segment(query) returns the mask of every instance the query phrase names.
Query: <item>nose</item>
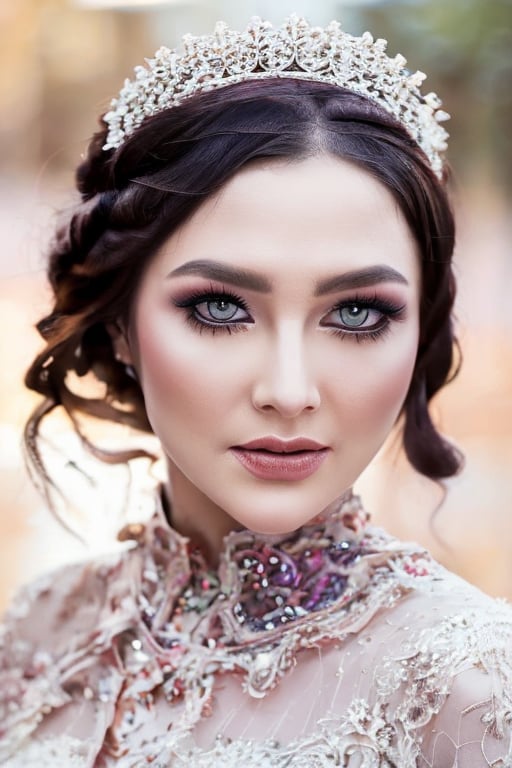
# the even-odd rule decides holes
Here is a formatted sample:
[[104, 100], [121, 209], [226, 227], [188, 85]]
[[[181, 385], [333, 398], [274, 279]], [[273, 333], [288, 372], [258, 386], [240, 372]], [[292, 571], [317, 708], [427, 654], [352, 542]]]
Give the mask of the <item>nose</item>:
[[271, 350], [259, 364], [252, 395], [253, 404], [256, 409], [264, 412], [275, 411], [286, 418], [295, 418], [305, 411], [316, 411], [320, 405], [321, 399], [319, 390], [312, 370], [312, 366], [308, 365], [305, 346], [301, 329], [283, 329], [273, 340]]

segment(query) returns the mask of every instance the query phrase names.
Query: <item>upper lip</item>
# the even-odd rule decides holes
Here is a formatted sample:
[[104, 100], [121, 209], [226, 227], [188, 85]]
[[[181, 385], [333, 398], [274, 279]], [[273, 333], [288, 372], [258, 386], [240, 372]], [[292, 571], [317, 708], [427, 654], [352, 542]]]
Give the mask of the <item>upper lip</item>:
[[250, 450], [264, 450], [279, 453], [289, 453], [301, 451], [318, 451], [328, 447], [312, 439], [301, 437], [286, 440], [273, 436], [267, 436], [259, 438], [235, 447]]

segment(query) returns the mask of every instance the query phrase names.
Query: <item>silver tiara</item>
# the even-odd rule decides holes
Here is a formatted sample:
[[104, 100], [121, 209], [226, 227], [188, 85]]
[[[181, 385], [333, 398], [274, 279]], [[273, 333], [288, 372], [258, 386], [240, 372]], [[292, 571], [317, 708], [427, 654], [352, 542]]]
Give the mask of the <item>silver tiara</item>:
[[387, 41], [374, 38], [367, 31], [360, 37], [354, 37], [342, 31], [338, 22], [333, 21], [325, 28], [313, 27], [303, 18], [292, 16], [280, 27], [274, 27], [268, 22], [255, 17], [244, 32], [233, 31], [223, 22], [218, 22], [212, 35], [198, 36], [186, 35], [183, 39], [183, 52], [162, 46], [152, 59], [146, 59], [147, 66], [135, 67], [135, 79], [126, 81], [118, 96], [111, 103], [111, 109], [103, 117], [109, 128], [104, 149], [108, 150], [119, 147], [147, 117], [178, 104], [194, 94], [246, 81], [279, 77], [326, 83], [341, 86], [364, 96], [377, 103], [401, 123], [424, 152], [437, 175], [442, 176], [442, 153], [446, 150], [448, 134], [440, 123], [450, 118], [441, 108], [441, 101], [435, 93], [421, 94], [420, 87], [426, 76], [421, 72], [412, 73], [405, 68], [406, 60], [400, 53], [391, 59], [385, 52]]

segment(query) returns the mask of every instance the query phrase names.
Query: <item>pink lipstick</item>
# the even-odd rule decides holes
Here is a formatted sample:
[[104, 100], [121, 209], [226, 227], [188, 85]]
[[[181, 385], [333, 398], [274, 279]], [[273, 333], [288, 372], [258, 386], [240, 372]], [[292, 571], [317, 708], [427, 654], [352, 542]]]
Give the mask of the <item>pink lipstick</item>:
[[259, 479], [295, 481], [305, 479], [314, 473], [320, 466], [326, 457], [330, 449], [313, 440], [301, 437], [288, 440], [283, 440], [274, 436], [270, 436], [251, 441], [243, 445], [233, 447], [231, 451], [242, 465], [252, 474]]

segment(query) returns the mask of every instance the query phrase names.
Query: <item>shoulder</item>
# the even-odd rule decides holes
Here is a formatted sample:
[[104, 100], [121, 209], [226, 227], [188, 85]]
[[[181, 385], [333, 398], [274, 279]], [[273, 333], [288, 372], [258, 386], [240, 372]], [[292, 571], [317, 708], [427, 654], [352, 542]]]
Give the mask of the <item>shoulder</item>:
[[117, 552], [90, 560], [67, 565], [43, 575], [21, 588], [13, 598], [5, 614], [0, 630], [0, 649], [4, 649], [10, 641], [19, 641], [24, 644], [36, 643], [39, 648], [49, 647], [54, 650], [60, 645], [60, 636], [64, 630], [67, 638], [70, 631], [79, 631], [84, 627], [94, 626], [98, 614], [110, 594], [114, 583], [112, 577], [117, 569], [122, 568], [126, 557], [125, 553]]
[[118, 541], [113, 544], [112, 550], [100, 555], [66, 565], [43, 575], [21, 588], [12, 600], [0, 624], [0, 656], [8, 643], [15, 641], [20, 645], [36, 645], [39, 649], [49, 647], [54, 653], [70, 646], [70, 638], [83, 637], [87, 631], [96, 629], [112, 614], [120, 616], [133, 611], [144, 578], [145, 564], [172, 557], [178, 549], [172, 547], [165, 537], [159, 536], [159, 522], [156, 518], [144, 523], [127, 524], [118, 534]]
[[491, 598], [474, 586], [437, 563], [427, 552], [416, 545], [404, 544], [376, 529], [375, 534], [381, 546], [389, 555], [386, 578], [400, 586], [401, 598], [392, 605], [385, 622], [402, 637], [401, 647], [416, 654], [427, 653], [442, 653], [443, 658], [448, 659], [452, 670], [472, 661], [484, 669], [487, 665], [491, 669], [491, 662], [512, 654], [512, 605], [504, 599]]
[[[130, 575], [132, 551], [116, 553], [87, 562], [68, 565], [41, 577], [21, 589], [13, 600], [0, 626], [0, 763], [18, 753], [20, 746], [38, 728], [48, 712], [72, 706], [74, 689], [79, 685], [83, 690], [99, 685], [102, 677], [112, 687], [116, 685], [115, 668], [98, 665], [105, 647], [107, 633], [115, 631], [112, 623], [125, 626], [135, 609], [131, 595]], [[115, 606], [117, 610], [114, 623], [111, 617]]]
[[186, 568], [185, 541], [169, 533], [157, 515], [146, 523], [129, 524], [117, 536], [127, 548], [81, 563], [66, 566], [40, 578], [18, 592], [0, 627], [0, 764], [9, 759], [8, 765], [25, 764], [19, 755], [42, 753], [46, 746], [51, 752], [57, 732], [64, 756], [62, 765], [74, 765], [72, 759], [82, 760], [81, 765], [93, 765], [93, 759], [84, 762], [84, 748], [89, 756], [98, 753], [115, 713], [115, 705], [126, 678], [126, 662], [138, 652], [135, 637], [148, 635], [146, 620], [150, 612], [165, 614], [171, 588], [178, 588]]
[[402, 597], [392, 605], [385, 616], [378, 617], [374, 629], [386, 650], [376, 664], [375, 676], [378, 701], [386, 706], [395, 701], [393, 720], [406, 733], [421, 741], [422, 754], [429, 766], [465, 766], [512, 765], [512, 607], [504, 600], [493, 599], [438, 564], [418, 547], [404, 545], [377, 531], [384, 548], [394, 553], [389, 561], [390, 575], [402, 588]]

